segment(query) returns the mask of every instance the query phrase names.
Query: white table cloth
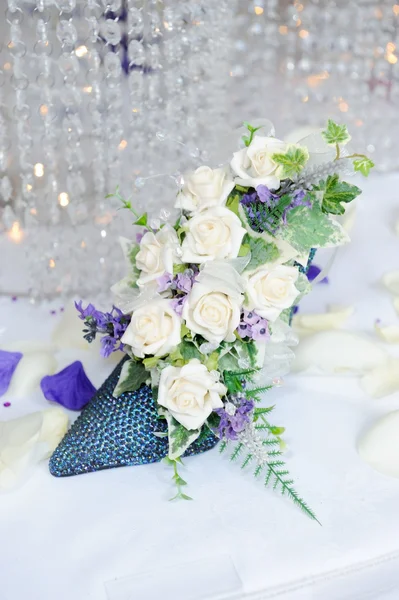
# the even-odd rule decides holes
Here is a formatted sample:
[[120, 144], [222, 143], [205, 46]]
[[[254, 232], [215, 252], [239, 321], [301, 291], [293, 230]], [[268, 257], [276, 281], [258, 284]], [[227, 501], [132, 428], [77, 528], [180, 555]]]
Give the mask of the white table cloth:
[[[182, 473], [194, 502], [167, 502], [173, 492], [170, 469], [162, 464], [118, 469], [60, 479], [50, 476], [46, 462], [41, 464], [24, 486], [0, 497], [0, 596], [2, 600], [151, 600], [162, 597], [168, 600], [202, 600], [206, 598], [258, 600], [277, 598], [288, 600], [396, 600], [399, 596], [399, 481], [377, 473], [359, 459], [355, 444], [362, 431], [380, 415], [399, 407], [399, 393], [380, 400], [367, 399], [355, 378], [288, 376], [283, 387], [270, 392], [267, 403], [276, 405], [273, 422], [285, 426], [289, 451], [286, 458], [298, 491], [313, 508], [323, 526], [306, 518], [295, 506], [228, 461], [228, 456], [219, 456], [217, 449], [186, 461]], [[397, 322], [391, 298], [378, 282], [383, 272], [399, 268], [399, 242], [392, 225], [399, 216], [399, 176], [373, 177], [364, 187], [350, 246], [340, 251], [329, 275], [331, 284], [318, 286], [300, 310], [324, 310], [326, 303], [355, 304], [356, 311], [348, 327], [371, 332], [376, 318]], [[0, 302], [0, 348], [6, 341], [49, 340], [58, 315], [50, 315], [50, 305], [33, 306], [20, 298], [16, 303], [5, 297]], [[94, 353], [70, 349], [57, 353], [59, 369], [76, 359], [81, 359], [92, 382], [98, 386], [113, 367]], [[49, 406], [39, 391], [28, 398], [14, 401], [8, 409], [0, 401], [0, 419], [10, 419]]]

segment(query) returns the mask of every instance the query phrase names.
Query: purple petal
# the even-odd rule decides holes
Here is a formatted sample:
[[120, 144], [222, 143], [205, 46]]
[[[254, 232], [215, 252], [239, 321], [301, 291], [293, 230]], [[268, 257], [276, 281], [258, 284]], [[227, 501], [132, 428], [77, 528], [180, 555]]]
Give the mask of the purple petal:
[[10, 384], [13, 375], [18, 364], [22, 357], [22, 353], [16, 352], [8, 352], [0, 349], [0, 396], [4, 394], [7, 390]]
[[172, 284], [173, 279], [173, 275], [171, 273], [165, 272], [163, 275], [158, 278], [157, 279], [157, 291], [160, 293], [164, 292], [169, 289]]
[[96, 392], [96, 389], [86, 375], [81, 361], [76, 361], [57, 374], [44, 377], [41, 381], [41, 388], [44, 395], [47, 400], [58, 403], [70, 410], [80, 410], [89, 402]]
[[[307, 272], [307, 276], [309, 281], [313, 281], [321, 272], [321, 268], [316, 265], [312, 264], [313, 265], [310, 265]], [[329, 283], [328, 277], [324, 277], [320, 282], [317, 283], [325, 283], [323, 284]]]

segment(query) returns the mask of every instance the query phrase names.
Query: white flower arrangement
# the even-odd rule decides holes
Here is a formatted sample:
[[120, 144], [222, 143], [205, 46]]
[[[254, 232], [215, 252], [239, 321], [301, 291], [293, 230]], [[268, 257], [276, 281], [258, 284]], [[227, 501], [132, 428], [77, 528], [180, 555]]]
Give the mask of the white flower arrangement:
[[[288, 495], [313, 519], [315, 514], [296, 493], [281, 457], [283, 428], [272, 426], [267, 419], [271, 408], [257, 407], [263, 393], [277, 382], [291, 356], [292, 334], [289, 326], [293, 307], [310, 288], [306, 275], [306, 266], [316, 248], [339, 246], [347, 241], [347, 235], [335, 217], [345, 211], [344, 205], [360, 194], [360, 189], [339, 179], [343, 162], [366, 175], [374, 164], [364, 155], [343, 153], [343, 146], [351, 139], [345, 127], [330, 121], [319, 137], [325, 151], [332, 148], [337, 156], [326, 165], [315, 159], [304, 144], [289, 144], [270, 136], [258, 135], [259, 128], [246, 124], [248, 133], [243, 139], [243, 147], [235, 152], [229, 165], [219, 168], [203, 166], [186, 175], [174, 205], [181, 211], [175, 225], [163, 224], [157, 229], [151, 228], [147, 215], [137, 215], [129, 202], [120, 198], [126, 208], [132, 210], [141, 229], [138, 243], [123, 241], [130, 270], [127, 277], [113, 288], [116, 294], [116, 306], [123, 310], [109, 320], [93, 308], [79, 309], [86, 324], [86, 337], [91, 341], [97, 332], [106, 333], [103, 343], [104, 355], [121, 346], [128, 356], [114, 395], [138, 389], [145, 382], [151, 385], [160, 416], [168, 422], [169, 460], [176, 466], [190, 444], [208, 429], [222, 440], [222, 449], [230, 442], [236, 443], [233, 459], [247, 448], [244, 464], [255, 463], [255, 475], [264, 471], [266, 485], [270, 481]], [[187, 497], [178, 486], [178, 497]]]

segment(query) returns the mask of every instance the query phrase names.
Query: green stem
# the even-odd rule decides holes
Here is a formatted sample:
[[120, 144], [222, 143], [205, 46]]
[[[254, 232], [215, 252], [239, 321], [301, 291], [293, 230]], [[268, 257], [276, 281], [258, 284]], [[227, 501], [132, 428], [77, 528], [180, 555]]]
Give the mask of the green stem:
[[336, 143], [336, 155], [335, 160], [338, 160], [340, 157], [340, 150], [339, 145], [340, 144]]
[[353, 153], [353, 154], [344, 157], [342, 157], [347, 159], [356, 158], [367, 158], [367, 156], [362, 154]]

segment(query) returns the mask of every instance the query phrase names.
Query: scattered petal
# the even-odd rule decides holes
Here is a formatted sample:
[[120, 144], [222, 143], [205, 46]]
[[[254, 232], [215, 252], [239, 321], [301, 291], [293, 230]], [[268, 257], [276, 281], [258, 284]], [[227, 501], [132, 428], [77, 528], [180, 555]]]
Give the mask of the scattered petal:
[[23, 355], [19, 352], [8, 352], [0, 349], [0, 397], [6, 392], [9, 387], [12, 377], [17, 367], [17, 366]]
[[394, 344], [399, 343], [399, 325], [394, 325], [382, 326], [377, 319], [374, 326], [376, 332], [380, 338], [389, 343], [393, 343]]
[[386, 288], [393, 294], [397, 296], [399, 296], [399, 270], [395, 270], [397, 271], [392, 271], [387, 273], [382, 277], [382, 281]]
[[80, 361], [76, 361], [56, 374], [44, 377], [41, 381], [41, 388], [44, 395], [47, 400], [59, 403], [66, 408], [72, 410], [80, 410], [89, 402], [96, 392], [96, 389], [88, 378]]
[[68, 423], [68, 415], [59, 407], [53, 407], [42, 411], [33, 413], [20, 418], [0, 423], [0, 491], [12, 489], [29, 476], [37, 463], [51, 455], [67, 431]]
[[[323, 270], [321, 268], [314, 264], [312, 264], [308, 269], [307, 274], [306, 272], [309, 281], [311, 282], [315, 280], [320, 274]], [[328, 278], [326, 277], [325, 277], [320, 281], [316, 283], [323, 283], [325, 284], [329, 282]]]
[[26, 397], [34, 391], [39, 385], [42, 378], [46, 375], [54, 373], [57, 367], [57, 363], [54, 355], [46, 352], [38, 351], [40, 352], [31, 352], [25, 353], [18, 364], [5, 397], [13, 399]]
[[373, 468], [382, 474], [397, 478], [399, 478], [399, 438], [398, 434], [399, 428], [399, 411], [393, 411], [376, 421], [369, 430], [362, 435], [358, 443], [358, 452], [360, 457]]
[[388, 356], [387, 352], [376, 342], [366, 336], [345, 331], [332, 330], [316, 333], [303, 339], [297, 349], [292, 369], [297, 372], [304, 371], [312, 371], [318, 374], [363, 374], [372, 369], [385, 363]]
[[395, 297], [393, 301], [394, 307], [399, 316], [399, 297]]
[[395, 227], [395, 231], [398, 236], [399, 234], [399, 219], [396, 223]]
[[322, 331], [334, 329], [338, 329], [343, 326], [345, 322], [354, 312], [354, 306], [343, 306], [331, 305], [326, 313], [299, 314], [295, 314], [293, 318], [293, 327], [298, 334], [305, 335], [311, 334], [317, 331]]
[[89, 350], [91, 347], [89, 343], [83, 338], [83, 330], [84, 326], [82, 322], [79, 318], [75, 307], [73, 303], [69, 303], [65, 309], [62, 316], [57, 323], [52, 333], [52, 342], [59, 348], [69, 348], [85, 350]]
[[361, 385], [364, 391], [370, 396], [374, 398], [379, 398], [393, 393], [399, 390], [399, 359], [393, 358], [389, 358], [385, 363], [375, 368], [365, 375], [361, 380]]

